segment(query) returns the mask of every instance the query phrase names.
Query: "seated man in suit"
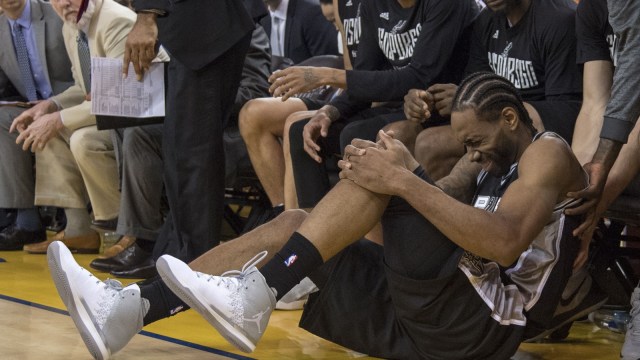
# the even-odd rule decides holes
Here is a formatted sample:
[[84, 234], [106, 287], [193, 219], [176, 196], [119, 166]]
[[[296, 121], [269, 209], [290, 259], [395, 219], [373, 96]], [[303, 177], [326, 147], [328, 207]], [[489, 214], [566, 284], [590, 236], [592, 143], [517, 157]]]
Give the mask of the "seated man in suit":
[[[363, 353], [383, 358], [509, 359], [516, 351], [522, 340], [534, 336], [552, 323], [553, 315], [576, 254], [578, 242], [570, 233], [581, 219], [564, 216], [564, 209], [578, 202], [565, 194], [585, 187], [585, 173], [566, 142], [555, 133], [537, 133], [513, 84], [493, 73], [475, 73], [462, 82], [453, 104], [452, 121], [456, 139], [467, 146], [468, 152], [449, 177], [434, 184], [403, 144], [382, 131], [379, 144], [359, 140], [345, 150], [340, 181], [308, 215], [300, 210], [287, 211], [273, 221], [240, 238], [209, 251], [188, 265], [165, 254], [156, 264], [163, 281], [118, 287], [114, 282], [101, 282], [78, 265], [62, 242], [55, 242], [49, 249], [48, 258], [55, 285], [92, 355], [105, 359], [121, 349], [142, 326], [190, 307], [199, 312], [223, 336], [242, 351], [251, 352], [263, 334], [276, 301], [308, 274], [321, 290], [312, 296], [303, 313], [301, 326], [317, 335]], [[385, 247], [359, 239], [376, 222], [383, 219]], [[227, 269], [240, 267], [244, 260], [262, 250], [240, 270], [217, 276]], [[98, 314], [103, 321], [92, 321]]]
[[[1, 0], [0, 4], [4, 9], [4, 14], [0, 15], [0, 45], [4, 54], [0, 58], [0, 100], [14, 100], [27, 101], [32, 104], [60, 93], [73, 84], [71, 66], [62, 37], [62, 23], [49, 2], [38, 0], [21, 0], [13, 1]], [[23, 112], [26, 108], [14, 106], [1, 106], [0, 111], [0, 179], [0, 250], [21, 250], [24, 245], [45, 240], [45, 230], [37, 210], [34, 206], [35, 180], [33, 170], [33, 155], [22, 150], [16, 143], [17, 135], [9, 132], [13, 120]]]
[[[90, 219], [85, 206], [91, 200], [95, 220], [107, 220], [117, 217], [120, 199], [117, 169], [110, 132], [97, 130], [94, 116], [90, 114], [90, 56], [99, 57], [122, 58], [127, 34], [133, 26], [136, 16], [134, 12], [112, 0], [72, 0], [65, 2], [52, 2], [54, 9], [64, 21], [63, 32], [64, 41], [73, 65], [75, 84], [64, 92], [38, 104], [23, 113], [13, 121], [11, 129], [21, 132], [16, 141], [23, 144], [23, 149], [36, 151], [36, 188], [35, 205], [51, 205], [64, 208], [67, 218], [67, 227], [55, 236], [43, 242], [26, 246], [25, 250], [31, 253], [44, 253], [52, 240], [62, 240], [71, 248], [80, 252], [98, 252], [100, 243], [98, 234], [90, 228]], [[167, 60], [167, 55], [163, 52], [161, 56]]]
[[260, 23], [270, 37], [272, 55], [288, 58], [295, 64], [308, 58], [319, 55], [338, 55], [338, 34], [335, 27], [325, 21], [320, 8], [316, 0], [265, 0], [270, 14], [261, 19]]

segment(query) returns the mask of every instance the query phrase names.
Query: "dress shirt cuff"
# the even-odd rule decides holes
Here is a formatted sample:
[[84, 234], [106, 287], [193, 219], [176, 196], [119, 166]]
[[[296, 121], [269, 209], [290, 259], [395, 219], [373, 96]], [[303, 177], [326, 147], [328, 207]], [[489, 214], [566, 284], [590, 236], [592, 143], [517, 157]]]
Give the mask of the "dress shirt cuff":
[[57, 109], [59, 112], [62, 108], [61, 104], [60, 104], [58, 100], [53, 97], [52, 97], [47, 100], [49, 100], [53, 102], [57, 107]]
[[60, 115], [60, 119], [64, 127], [66, 128], [66, 125], [64, 116], [64, 112], [62, 111], [60, 111], [59, 114]]

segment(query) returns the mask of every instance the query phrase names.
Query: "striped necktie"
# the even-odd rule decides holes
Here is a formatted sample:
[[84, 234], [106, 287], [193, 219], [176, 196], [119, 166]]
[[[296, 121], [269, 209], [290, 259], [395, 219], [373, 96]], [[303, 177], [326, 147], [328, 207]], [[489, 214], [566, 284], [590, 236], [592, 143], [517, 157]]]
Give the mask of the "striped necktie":
[[22, 26], [18, 22], [14, 22], [13, 31], [14, 29], [14, 44], [19, 67], [22, 79], [26, 92], [26, 96], [29, 101], [33, 101], [38, 100], [38, 97], [28, 52], [26, 43], [22, 29]]
[[84, 32], [80, 31], [79, 30], [77, 40], [77, 45], [79, 61], [82, 75], [85, 87], [87, 94], [90, 93], [91, 87], [91, 57], [86, 35]]

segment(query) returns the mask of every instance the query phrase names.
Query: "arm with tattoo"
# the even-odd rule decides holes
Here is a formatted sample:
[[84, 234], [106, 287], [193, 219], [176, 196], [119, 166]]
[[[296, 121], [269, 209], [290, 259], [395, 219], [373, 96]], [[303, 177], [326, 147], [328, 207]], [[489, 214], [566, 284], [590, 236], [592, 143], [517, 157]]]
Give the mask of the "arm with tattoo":
[[282, 70], [276, 71], [270, 76], [269, 81], [271, 83], [270, 92], [275, 96], [280, 96], [285, 100], [291, 96], [312, 90], [319, 87], [327, 85], [339, 88], [346, 88], [346, 79], [345, 70], [337, 69], [326, 67], [300, 66], [293, 66]]

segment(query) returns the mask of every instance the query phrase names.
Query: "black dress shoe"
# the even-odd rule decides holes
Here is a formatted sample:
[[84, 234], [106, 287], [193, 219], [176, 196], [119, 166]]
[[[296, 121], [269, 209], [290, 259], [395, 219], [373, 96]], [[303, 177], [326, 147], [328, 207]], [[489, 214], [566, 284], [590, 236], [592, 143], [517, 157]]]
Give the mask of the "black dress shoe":
[[64, 209], [50, 206], [40, 206], [39, 209], [40, 216], [42, 223], [47, 231], [58, 233], [62, 231], [66, 228], [66, 215]]
[[92, 228], [97, 231], [108, 232], [112, 232], [116, 231], [118, 220], [117, 216], [116, 218], [112, 219], [104, 220], [92, 220], [91, 223], [91, 228]]
[[0, 231], [2, 231], [8, 227], [15, 223], [15, 219], [16, 215], [14, 211], [7, 209], [0, 209], [4, 211], [0, 211]]
[[14, 223], [1, 231], [0, 232], [0, 251], [15, 250], [22, 250], [23, 246], [28, 244], [37, 243], [46, 240], [46, 233], [44, 228], [34, 231], [30, 231], [17, 228]]
[[148, 259], [151, 259], [151, 253], [144, 250], [138, 245], [135, 243], [111, 258], [101, 259], [95, 259], [90, 263], [90, 267], [99, 271], [110, 272], [115, 270], [128, 269], [140, 265]]
[[116, 277], [120, 278], [147, 279], [158, 275], [155, 265], [155, 261], [150, 257], [142, 263], [138, 265], [127, 268], [123, 268], [119, 270], [114, 270], [109, 273]]

